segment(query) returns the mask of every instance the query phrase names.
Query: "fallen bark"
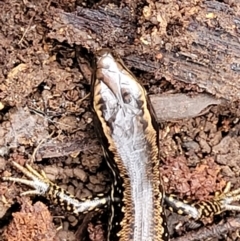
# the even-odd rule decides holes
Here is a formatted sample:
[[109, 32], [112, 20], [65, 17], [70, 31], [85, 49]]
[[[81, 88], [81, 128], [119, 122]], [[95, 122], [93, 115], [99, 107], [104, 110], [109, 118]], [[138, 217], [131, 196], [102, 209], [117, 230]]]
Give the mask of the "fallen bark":
[[[140, 70], [155, 74], [155, 78], [159, 79], [163, 78], [175, 85], [179, 83], [185, 84], [186, 88], [191, 86], [221, 98], [232, 101], [240, 99], [240, 35], [237, 30], [240, 26], [240, 19], [230, 6], [218, 2], [210, 1], [206, 1], [202, 6], [205, 12], [210, 12], [215, 14], [219, 23], [224, 22], [226, 26], [211, 29], [205, 24], [206, 18], [201, 22], [197, 17], [190, 20], [181, 39], [190, 39], [189, 45], [178, 50], [171, 49], [170, 51], [160, 50], [153, 54], [163, 57], [158, 61], [152, 60], [146, 54], [136, 53], [136, 49], [140, 51], [142, 43], [139, 43], [139, 48], [133, 45], [133, 40], [137, 42], [137, 30], [136, 21], [127, 8], [121, 9], [114, 7], [101, 8], [98, 10], [92, 9], [78, 8], [77, 12], [71, 13], [67, 13], [57, 9], [52, 9], [52, 14], [49, 18], [45, 20], [51, 30], [48, 36], [61, 42], [65, 41], [71, 45], [75, 44], [94, 51], [99, 48], [109, 46], [117, 50], [129, 67], [133, 67]], [[148, 48], [150, 53], [155, 46], [144, 46], [145, 52]]]

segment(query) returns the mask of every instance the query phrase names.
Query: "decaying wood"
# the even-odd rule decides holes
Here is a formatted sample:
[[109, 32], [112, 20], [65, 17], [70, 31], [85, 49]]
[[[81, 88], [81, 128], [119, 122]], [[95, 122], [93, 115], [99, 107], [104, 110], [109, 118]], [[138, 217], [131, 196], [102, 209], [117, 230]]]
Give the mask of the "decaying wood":
[[171, 121], [183, 119], [192, 118], [200, 115], [205, 113], [211, 105], [216, 105], [223, 104], [223, 100], [215, 98], [207, 94], [199, 94], [195, 96], [191, 97], [184, 94], [180, 93], [178, 94], [153, 95], [149, 97], [155, 110], [158, 121]]
[[[188, 48], [177, 51], [162, 52], [160, 49], [158, 53], [163, 57], [159, 62], [151, 60], [144, 55], [139, 55], [134, 52], [133, 40], [137, 38], [137, 27], [130, 10], [110, 7], [103, 8], [96, 10], [81, 8], [75, 13], [67, 13], [57, 9], [52, 9], [53, 15], [46, 21], [51, 30], [49, 37], [62, 41], [66, 41], [71, 45], [75, 44], [84, 47], [93, 51], [102, 47], [109, 46], [117, 50], [129, 67], [133, 67], [150, 73], [154, 73], [156, 78], [164, 78], [175, 85], [178, 82], [193, 85], [207, 92], [219, 97], [232, 101], [240, 99], [240, 33], [236, 30], [240, 28], [240, 18], [236, 16], [229, 6], [224, 5], [218, 2], [207, 1], [203, 7], [210, 12], [220, 12], [218, 21], [228, 21], [231, 29], [209, 29], [202, 23], [196, 20], [191, 20], [187, 26], [185, 34], [182, 38], [191, 39], [191, 44]], [[131, 53], [126, 56], [125, 52]], [[149, 53], [151, 49], [149, 45]]]
[[105, 8], [101, 8], [98, 10], [93, 9], [89, 9], [78, 7], [77, 12], [73, 13], [66, 13], [59, 9], [53, 9], [53, 14], [50, 18], [45, 20], [52, 31], [47, 35], [51, 38], [56, 39], [61, 42], [66, 41], [71, 45], [76, 44], [91, 50], [93, 51], [100, 48], [105, 45], [110, 45], [115, 46], [116, 42], [121, 43], [125, 43], [134, 37], [136, 33], [136, 26], [134, 26], [134, 20], [129, 10], [127, 9]]
[[240, 228], [240, 221], [239, 217], [234, 217], [236, 218], [228, 218], [226, 223], [214, 225], [206, 227], [203, 228], [197, 231], [194, 231], [190, 232], [186, 235], [185, 236], [173, 239], [173, 241], [195, 241], [211, 239], [215, 238], [222, 239], [226, 239], [227, 234], [231, 232], [236, 231]]
[[50, 141], [42, 144], [39, 149], [37, 153], [39, 159], [45, 158], [49, 158], [66, 156], [71, 155], [75, 153], [80, 153], [78, 152], [83, 151], [89, 149], [89, 148], [85, 142], [85, 140], [77, 140], [65, 142], [64, 143], [58, 142], [54, 143], [51, 139]]

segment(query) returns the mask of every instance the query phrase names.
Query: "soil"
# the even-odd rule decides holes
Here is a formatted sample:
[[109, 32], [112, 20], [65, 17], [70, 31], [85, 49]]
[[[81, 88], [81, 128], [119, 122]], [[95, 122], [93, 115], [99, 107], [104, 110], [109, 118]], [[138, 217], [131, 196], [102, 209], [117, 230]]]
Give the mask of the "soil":
[[[160, 127], [161, 172], [166, 192], [175, 194], [180, 198], [191, 200], [207, 200], [217, 191], [222, 191], [229, 180], [233, 189], [240, 187], [240, 100], [240, 1], [204, 1], [200, 0], [182, 1], [173, 0], [156, 2], [152, 0], [130, 1], [90, 1], [63, 0], [21, 1], [1, 1], [0, 57], [0, 176], [23, 177], [10, 163], [15, 161], [21, 164], [30, 163], [33, 168], [44, 171], [49, 179], [79, 198], [83, 198], [109, 192], [111, 181], [111, 175], [105, 162], [94, 130], [89, 98], [94, 52], [101, 48], [112, 48], [121, 56], [126, 64], [144, 84], [155, 108]], [[96, 213], [82, 214], [77, 217], [53, 205], [41, 197], [21, 197], [20, 193], [29, 190], [26, 186], [0, 180], [0, 240], [80, 240], [103, 241], [106, 237], [106, 212], [102, 210]], [[203, 235], [199, 240], [237, 240], [240, 223], [236, 217], [233, 221], [234, 213], [227, 212], [213, 220], [203, 221], [204, 225], [214, 225], [209, 235], [200, 225], [199, 230]], [[186, 240], [192, 240], [180, 216], [167, 212], [169, 229], [173, 241], [180, 236]], [[231, 222], [230, 226], [220, 226], [224, 223]]]

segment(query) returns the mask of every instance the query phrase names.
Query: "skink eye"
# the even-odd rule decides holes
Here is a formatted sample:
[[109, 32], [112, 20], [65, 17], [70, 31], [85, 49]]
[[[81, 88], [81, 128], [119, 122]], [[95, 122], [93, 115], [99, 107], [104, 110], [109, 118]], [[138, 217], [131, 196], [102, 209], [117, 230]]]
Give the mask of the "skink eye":
[[121, 89], [123, 101], [124, 103], [128, 104], [132, 101], [132, 97], [131, 93], [127, 90], [125, 89]]

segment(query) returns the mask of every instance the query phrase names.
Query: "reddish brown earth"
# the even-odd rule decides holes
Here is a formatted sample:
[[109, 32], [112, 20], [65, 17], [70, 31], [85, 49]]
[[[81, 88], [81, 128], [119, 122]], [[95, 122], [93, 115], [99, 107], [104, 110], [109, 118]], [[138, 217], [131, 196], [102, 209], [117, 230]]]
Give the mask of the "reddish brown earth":
[[[200, 0], [182, 1], [171, 0], [167, 1], [101, 1], [97, 3], [90, 1], [56, 1], [5, 1], [0, 3], [0, 67], [0, 176], [23, 176], [10, 165], [13, 160], [21, 164], [29, 162], [38, 170], [43, 170], [50, 179], [79, 198], [109, 192], [111, 179], [95, 134], [89, 100], [90, 85], [92, 69], [91, 65], [95, 51], [100, 48], [107, 47], [114, 49], [123, 59], [126, 64], [144, 84], [154, 105], [160, 125], [161, 171], [166, 191], [191, 200], [206, 200], [217, 191], [223, 189], [227, 181], [231, 181], [233, 188], [240, 187], [240, 64], [240, 2], [236, 1], [204, 1]], [[85, 240], [100, 241], [105, 240], [106, 221], [104, 213], [82, 215], [76, 217], [53, 205], [43, 198], [35, 197], [30, 199], [20, 197], [21, 192], [28, 190], [26, 186], [0, 181], [0, 240]], [[207, 220], [203, 223], [210, 226], [209, 231], [199, 228], [201, 240], [210, 232], [210, 240], [236, 240], [240, 223], [235, 213], [228, 212], [213, 220]], [[183, 235], [183, 240], [191, 240], [186, 226], [181, 226], [182, 218], [174, 214], [168, 213], [169, 228], [173, 239]]]

